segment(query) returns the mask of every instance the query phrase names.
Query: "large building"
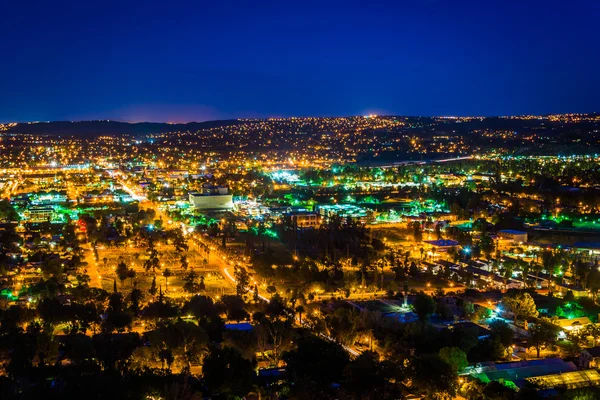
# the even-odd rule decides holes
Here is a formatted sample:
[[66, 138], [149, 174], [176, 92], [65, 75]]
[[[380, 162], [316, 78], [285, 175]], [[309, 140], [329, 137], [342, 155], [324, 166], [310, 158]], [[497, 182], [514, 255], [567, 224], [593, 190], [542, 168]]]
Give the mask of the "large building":
[[46, 222], [50, 221], [54, 218], [55, 214], [54, 208], [50, 206], [32, 206], [25, 210], [24, 215], [26, 221], [31, 222]]
[[293, 223], [296, 227], [304, 228], [305, 227], [317, 227], [321, 225], [321, 216], [316, 213], [302, 212], [300, 213], [291, 213], [290, 216]]
[[336, 216], [347, 222], [351, 220], [357, 221], [363, 224], [373, 221], [373, 212], [369, 209], [349, 204], [334, 204], [332, 205], [320, 205], [315, 207], [315, 210], [326, 220], [330, 219], [335, 216]]
[[511, 242], [515, 244], [518, 244], [527, 242], [527, 232], [515, 230], [499, 230], [498, 235], [499, 239]]
[[202, 187], [200, 192], [189, 192], [189, 201], [192, 206], [198, 209], [205, 210], [228, 210], [233, 208], [232, 194], [228, 194], [228, 188], [224, 186], [215, 186], [206, 184]]

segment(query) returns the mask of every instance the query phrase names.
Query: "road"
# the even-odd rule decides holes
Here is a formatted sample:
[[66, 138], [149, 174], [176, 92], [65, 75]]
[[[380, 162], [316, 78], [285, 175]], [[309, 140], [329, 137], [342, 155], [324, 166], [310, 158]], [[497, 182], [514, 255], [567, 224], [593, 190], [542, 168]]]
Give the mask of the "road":
[[101, 276], [98, 270], [96, 261], [94, 257], [94, 253], [91, 244], [88, 242], [84, 248], [84, 252], [85, 262], [87, 262], [87, 273], [90, 278], [89, 287], [102, 288]]

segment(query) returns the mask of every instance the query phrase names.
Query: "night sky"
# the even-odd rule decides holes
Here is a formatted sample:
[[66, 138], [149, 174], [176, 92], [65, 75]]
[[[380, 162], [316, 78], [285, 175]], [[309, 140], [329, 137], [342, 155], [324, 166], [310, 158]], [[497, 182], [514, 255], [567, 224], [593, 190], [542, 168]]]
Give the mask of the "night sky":
[[600, 0], [499, 1], [423, 0], [317, 2], [284, 0], [270, 2], [201, 1], [102, 1], [0, 0], [0, 54], [0, 121], [111, 119], [130, 121], [197, 121], [238, 117], [363, 115], [370, 113], [404, 115], [505, 115], [510, 114], [600, 111]]

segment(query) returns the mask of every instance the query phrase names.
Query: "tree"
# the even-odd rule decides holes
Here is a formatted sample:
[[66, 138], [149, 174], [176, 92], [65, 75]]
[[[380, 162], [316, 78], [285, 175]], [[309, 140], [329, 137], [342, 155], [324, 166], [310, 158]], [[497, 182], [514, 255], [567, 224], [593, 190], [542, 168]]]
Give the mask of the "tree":
[[560, 329], [558, 326], [553, 324], [550, 320], [546, 318], [542, 318], [539, 322], [532, 327], [529, 332], [528, 344], [536, 349], [538, 359], [540, 356], [540, 351], [543, 346], [548, 345], [555, 340]]
[[202, 275], [201, 277], [200, 275], [200, 280], [198, 286], [199, 291], [203, 291], [206, 290], [205, 279], [204, 275]]
[[245, 309], [245, 304], [244, 299], [240, 297], [235, 295], [227, 295], [222, 297], [221, 301], [225, 306], [228, 319], [239, 322], [240, 321], [246, 320], [249, 318], [249, 314]]
[[149, 303], [142, 311], [143, 318], [153, 320], [165, 320], [170, 319], [175, 317], [179, 314], [180, 310], [178, 305], [164, 298], [161, 291], [159, 291], [159, 295], [157, 300]]
[[504, 347], [508, 347], [512, 345], [514, 340], [514, 332], [506, 322], [499, 319], [497, 319], [490, 323], [489, 328], [492, 333], [492, 336], [497, 337], [500, 342]]
[[123, 283], [128, 277], [128, 269], [126, 263], [122, 261], [117, 265], [116, 272], [116, 273], [118, 277], [121, 282], [121, 286]]
[[132, 268], [130, 268], [127, 272], [127, 277], [130, 278], [130, 283], [133, 288], [133, 279], [136, 277], [136, 273], [134, 269]]
[[410, 222], [410, 227], [411, 227], [413, 231], [413, 235], [415, 242], [421, 242], [422, 240], [422, 229], [421, 224], [419, 221], [415, 221], [411, 223]]
[[[40, 301], [37, 306], [37, 311], [39, 315], [44, 321], [46, 324], [55, 325], [64, 322], [68, 321], [70, 318], [66, 306], [63, 306], [59, 300], [55, 298], [45, 298]], [[17, 309], [12, 308], [13, 312]]]
[[236, 294], [239, 296], [243, 296], [248, 291], [249, 279], [249, 275], [245, 268], [241, 267], [236, 267], [235, 270], [234, 275], [236, 283]]
[[168, 289], [168, 278], [173, 275], [172, 274], [171, 271], [167, 268], [163, 271], [163, 275], [165, 279], [166, 286], [165, 293]]
[[209, 353], [204, 360], [203, 365], [203, 375], [206, 385], [210, 388], [213, 393], [220, 393], [225, 395], [225, 397], [243, 397], [251, 390], [253, 381], [254, 372], [252, 362], [244, 358], [238, 351], [231, 347], [224, 347], [220, 349], [216, 347], [212, 347]]
[[55, 363], [59, 354], [59, 342], [52, 333], [46, 329], [42, 330], [40, 326], [35, 324], [30, 326], [27, 331], [33, 342], [35, 353], [38, 363], [38, 365], [43, 367], [47, 365], [51, 365]]
[[457, 376], [452, 367], [439, 356], [434, 354], [417, 357], [412, 364], [412, 368], [411, 373], [414, 384], [419, 388], [427, 393], [429, 398], [450, 398], [455, 394], [457, 387]]
[[[497, 381], [492, 381], [486, 385], [481, 393], [483, 393], [484, 399], [488, 400], [510, 400], [515, 398], [515, 389], [512, 389], [516, 386], [509, 387], [505, 384]], [[531, 399], [531, 396], [525, 395], [522, 397], [525, 399]], [[523, 393], [524, 395], [524, 390], [519, 393]]]
[[105, 312], [106, 316], [103, 322], [102, 327], [103, 332], [110, 333], [115, 330], [120, 333], [125, 331], [125, 329], [130, 329], [132, 322], [132, 316], [126, 308], [122, 293], [116, 292], [110, 295], [108, 307]]
[[456, 262], [460, 259], [460, 256], [458, 248], [455, 246], [451, 246], [448, 250], [448, 252], [447, 253], [450, 258]]
[[472, 348], [476, 347], [479, 343], [478, 336], [479, 336], [478, 327], [474, 326], [454, 326], [452, 330], [451, 338], [451, 342], [453, 346], [457, 346], [463, 351], [468, 354]]
[[82, 274], [77, 274], [76, 276], [78, 283], [79, 286], [89, 286], [90, 278], [88, 274], [86, 273]]
[[181, 254], [188, 250], [189, 247], [185, 238], [181, 230], [176, 230], [174, 236], [173, 243], [177, 254]]
[[439, 350], [439, 357], [449, 365], [450, 365], [455, 373], [459, 373], [466, 368], [469, 364], [467, 360], [467, 355], [462, 350], [457, 347], [445, 347]]
[[514, 322], [516, 323], [517, 319], [522, 318], [534, 318], [538, 316], [538, 313], [535, 302], [529, 293], [520, 291], [516, 291], [507, 293], [502, 300], [502, 304], [506, 309], [514, 314]]
[[182, 255], [180, 259], [181, 269], [186, 271], [189, 265], [187, 259], [188, 258], [184, 255]]
[[600, 390], [596, 387], [590, 387], [586, 388], [580, 388], [568, 390], [560, 395], [563, 400], [597, 400], [600, 396]]
[[154, 276], [149, 289], [149, 293], [153, 296], [156, 296], [158, 289], [156, 283], [156, 276]]
[[368, 398], [382, 398], [386, 383], [384, 376], [383, 369], [378, 359], [378, 354], [371, 351], [365, 351], [358, 356], [348, 367], [345, 373], [347, 380], [347, 390], [351, 393], [353, 398], [361, 399]]
[[198, 278], [198, 274], [191, 270], [186, 276], [184, 279], [184, 283], [183, 288], [186, 292], [193, 294], [195, 294], [199, 291]]
[[572, 290], [567, 290], [567, 291], [563, 299], [563, 300], [567, 302], [571, 302], [575, 301], [575, 297]]
[[430, 296], [421, 291], [422, 292], [418, 293], [413, 304], [413, 309], [414, 307], [415, 312], [418, 316], [420, 321], [425, 322], [435, 311], [435, 303], [434, 299]]
[[471, 320], [474, 318], [475, 314], [475, 307], [473, 303], [468, 301], [464, 301], [463, 306], [463, 311], [465, 318]]
[[290, 320], [284, 320], [276, 319], [272, 321], [265, 319], [260, 325], [269, 336], [270, 342], [272, 345], [272, 356], [271, 358], [273, 365], [277, 366], [283, 353], [292, 347], [292, 336], [293, 332], [292, 325]]
[[141, 303], [143, 300], [143, 293], [140, 289], [136, 288], [134, 288], [131, 292], [129, 297], [130, 299], [130, 308], [133, 314], [137, 316], [140, 313], [141, 309]]
[[478, 306], [475, 310], [475, 313], [470, 317], [471, 321], [478, 323], [482, 321], [487, 320], [491, 315], [491, 310], [488, 308], [482, 306]]
[[345, 350], [338, 344], [312, 335], [308, 335], [297, 339], [297, 348], [284, 354], [283, 358], [287, 365], [287, 370], [290, 377], [293, 380], [297, 379], [306, 383], [308, 386], [313, 385], [323, 390], [328, 390], [332, 383], [342, 382], [343, 376], [343, 372], [350, 362], [349, 357]]
[[437, 240], [441, 240], [443, 239], [441, 231], [441, 223], [436, 223], [435, 226], [435, 230], [436, 238]]
[[103, 369], [114, 370], [123, 360], [127, 360], [135, 349], [142, 344], [137, 333], [131, 334], [116, 335], [106, 334], [102, 334], [94, 335], [92, 339], [96, 357], [101, 362]]
[[348, 308], [340, 307], [331, 314], [326, 317], [325, 322], [330, 335], [337, 343], [344, 345], [352, 345], [354, 342], [358, 333], [357, 330], [357, 318], [353, 310]]
[[158, 350], [167, 349], [173, 357], [173, 360], [179, 365], [183, 365], [185, 369], [189, 369], [192, 363], [199, 362], [206, 349], [209, 340], [207, 335], [202, 328], [192, 322], [178, 318], [175, 320], [166, 322], [162, 321], [158, 322], [155, 330], [148, 333], [151, 346]]
[[149, 254], [149, 258], [145, 261], [144, 266], [145, 270], [148, 271], [152, 268], [153, 273], [154, 273], [156, 269], [160, 269], [160, 261], [158, 257], [158, 252], [155, 248], [154, 245], [154, 241], [150, 238], [148, 242], [148, 246], [147, 253]]
[[183, 309], [186, 313], [190, 313], [199, 319], [216, 319], [221, 312], [210, 297], [201, 295], [194, 295], [185, 305]]
[[482, 236], [482, 237], [478, 246], [485, 255], [488, 260], [491, 258], [491, 254], [492, 254], [495, 248], [494, 243], [492, 238], [486, 234], [486, 235]]

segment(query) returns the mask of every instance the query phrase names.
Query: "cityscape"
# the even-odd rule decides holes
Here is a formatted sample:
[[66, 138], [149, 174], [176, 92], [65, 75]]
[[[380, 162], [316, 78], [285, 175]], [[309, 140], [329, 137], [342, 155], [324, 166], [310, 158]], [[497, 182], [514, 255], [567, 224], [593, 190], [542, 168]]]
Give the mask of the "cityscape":
[[88, 1], [1, 1], [0, 126], [0, 400], [600, 400], [600, 54], [598, 50], [600, 1], [347, 0], [295, 1]]
[[82, 395], [98, 381], [122, 386], [132, 398], [168, 398], [164, 386], [177, 393], [176, 398], [305, 398], [531, 398], [597, 389], [600, 333], [598, 295], [600, 288], [600, 175], [598, 142], [600, 116], [588, 114], [483, 118], [423, 118], [383, 116], [214, 121], [191, 132], [192, 126], [157, 124], [144, 133], [118, 134], [119, 129], [137, 130], [136, 125], [106, 121], [70, 122], [66, 136], [64, 123], [15, 123], [1, 125], [1, 240], [2, 370], [6, 390], [37, 395], [46, 391]]

